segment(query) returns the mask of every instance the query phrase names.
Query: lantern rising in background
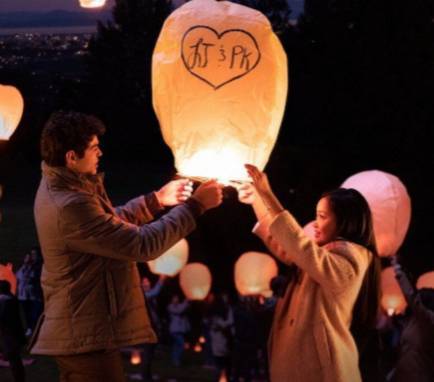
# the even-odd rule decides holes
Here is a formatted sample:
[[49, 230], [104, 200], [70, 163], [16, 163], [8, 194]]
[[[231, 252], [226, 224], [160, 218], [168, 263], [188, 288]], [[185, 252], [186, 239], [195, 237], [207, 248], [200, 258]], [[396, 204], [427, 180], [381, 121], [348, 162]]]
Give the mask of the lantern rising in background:
[[169, 276], [172, 277], [179, 273], [188, 261], [188, 249], [189, 251], [188, 242], [184, 239], [182, 239], [162, 255], [156, 259], [151, 261], [147, 263], [151, 271], [156, 274]]
[[208, 294], [211, 287], [212, 278], [209, 270], [207, 266], [203, 264], [199, 263], [190, 263], [185, 266], [181, 271], [180, 276], [180, 284], [181, 288], [187, 299], [192, 300], [203, 300]]
[[19, 123], [21, 119], [23, 113], [24, 105], [24, 101], [22, 96], [18, 89], [12, 86], [8, 86], [0, 85], [0, 140], [9, 140], [10, 136], [13, 134]]
[[388, 267], [383, 270], [381, 274], [381, 286], [382, 294], [381, 305], [385, 312], [390, 316], [396, 314], [400, 314], [404, 312], [407, 305], [405, 298], [400, 288], [398, 283], [395, 278], [395, 273], [393, 267]]
[[154, 50], [152, 68], [153, 105], [159, 120], [163, 138], [174, 154], [176, 168], [181, 175], [196, 178], [215, 178], [224, 183], [249, 179], [243, 165], [250, 162], [263, 170], [275, 143], [283, 115], [288, 87], [286, 55], [267, 18], [256, 10], [227, 1], [203, 0], [191, 0], [172, 13], [165, 22]]
[[13, 267], [11, 263], [5, 264], [7, 265], [0, 264], [0, 280], [5, 280], [9, 282], [11, 286], [11, 290], [13, 294], [16, 294], [17, 280], [15, 275], [13, 271]]
[[395, 255], [405, 238], [410, 223], [411, 211], [411, 201], [406, 189], [402, 182], [395, 176], [391, 174], [376, 170], [372, 170], [359, 173], [352, 176], [345, 181], [341, 187], [346, 188], [353, 188], [357, 190], [364, 196], [368, 203], [372, 212], [374, 229], [377, 245], [378, 252], [380, 256], [391, 256]]
[[140, 351], [136, 350], [132, 350], [130, 359], [130, 363], [133, 365], [139, 365], [141, 362], [141, 356]]
[[434, 289], [434, 271], [432, 271], [422, 275], [418, 278], [416, 286], [417, 286], [417, 289], [428, 288]]
[[80, 6], [83, 8], [99, 8], [104, 6], [106, 2], [106, 0], [79, 0]]
[[278, 268], [274, 259], [270, 256], [266, 254], [257, 252], [247, 252], [240, 256], [240, 257], [235, 264], [234, 274], [237, 291], [242, 295], [261, 295], [265, 297], [270, 297], [272, 293], [270, 286], [270, 282], [273, 277], [277, 276], [278, 272]]

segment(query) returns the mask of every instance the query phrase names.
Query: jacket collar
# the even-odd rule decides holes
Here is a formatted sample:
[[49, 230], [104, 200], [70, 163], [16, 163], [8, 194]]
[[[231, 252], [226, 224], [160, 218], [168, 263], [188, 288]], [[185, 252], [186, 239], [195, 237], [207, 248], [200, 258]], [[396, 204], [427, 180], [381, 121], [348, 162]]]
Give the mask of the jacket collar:
[[64, 188], [78, 191], [79, 190], [85, 191], [91, 193], [97, 192], [102, 186], [103, 188], [104, 173], [100, 173], [93, 175], [79, 173], [63, 166], [55, 167], [47, 165], [43, 160], [41, 165], [42, 173], [47, 182], [50, 187], [59, 188]]

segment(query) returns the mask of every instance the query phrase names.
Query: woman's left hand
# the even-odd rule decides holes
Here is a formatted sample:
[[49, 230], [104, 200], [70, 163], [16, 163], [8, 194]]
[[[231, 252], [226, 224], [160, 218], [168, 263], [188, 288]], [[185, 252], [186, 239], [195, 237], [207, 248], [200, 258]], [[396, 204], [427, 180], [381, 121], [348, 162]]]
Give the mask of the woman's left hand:
[[263, 196], [272, 193], [271, 187], [269, 183], [267, 175], [265, 173], [260, 171], [256, 166], [249, 164], [245, 164], [245, 167], [247, 171], [253, 182], [253, 184], [255, 188], [259, 195]]

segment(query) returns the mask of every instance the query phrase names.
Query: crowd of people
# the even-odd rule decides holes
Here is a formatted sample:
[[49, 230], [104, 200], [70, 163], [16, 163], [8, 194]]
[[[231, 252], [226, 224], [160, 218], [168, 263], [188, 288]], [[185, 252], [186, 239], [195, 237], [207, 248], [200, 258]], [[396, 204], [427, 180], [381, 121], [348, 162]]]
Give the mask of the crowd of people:
[[[123, 206], [114, 207], [105, 190], [102, 175], [97, 172], [102, 152], [98, 143], [105, 131], [103, 123], [95, 117], [75, 112], [55, 112], [44, 127], [41, 140], [42, 177], [35, 201], [35, 220], [42, 257], [36, 249], [27, 257], [17, 273], [18, 285], [17, 298], [13, 296], [6, 281], [0, 285], [0, 334], [3, 356], [8, 360], [16, 381], [24, 381], [25, 375], [20, 356], [25, 337], [19, 324], [20, 304], [25, 315], [25, 334], [32, 335], [28, 347], [31, 353], [52, 356], [57, 363], [61, 382], [124, 382], [125, 378], [120, 349], [133, 346], [140, 347], [144, 355], [142, 379], [152, 380], [152, 365], [156, 344], [166, 336], [171, 345], [171, 360], [174, 367], [182, 367], [186, 342], [197, 329], [205, 339], [204, 365], [215, 368], [216, 381], [223, 376], [229, 381], [248, 381], [259, 374], [272, 382], [356, 382], [417, 380], [421, 382], [434, 380], [434, 345], [433, 289], [416, 291], [396, 262], [396, 275], [411, 310], [397, 345], [394, 321], [388, 318], [381, 320], [379, 275], [380, 267], [370, 209], [364, 197], [354, 189], [337, 189], [323, 194], [316, 207], [315, 234], [313, 239], [309, 238], [291, 213], [283, 207], [271, 188], [267, 175], [254, 166], [246, 163], [246, 169], [252, 181], [239, 187], [239, 201], [252, 206], [258, 221], [252, 232], [261, 238], [275, 257], [283, 264], [287, 274], [272, 280], [273, 298], [241, 297], [232, 298], [226, 293], [210, 294], [201, 311], [193, 310], [193, 304], [175, 293], [161, 312], [158, 299], [164, 282], [163, 277], [152, 287], [148, 278], [141, 279], [136, 265], [156, 258], [194, 230], [201, 215], [221, 204], [223, 186], [214, 180], [204, 182], [194, 190], [188, 178], [171, 181], [158, 190], [131, 200]], [[385, 366], [383, 360], [390, 352], [391, 343], [398, 347], [396, 359]], [[383, 332], [394, 333], [388, 337]]]

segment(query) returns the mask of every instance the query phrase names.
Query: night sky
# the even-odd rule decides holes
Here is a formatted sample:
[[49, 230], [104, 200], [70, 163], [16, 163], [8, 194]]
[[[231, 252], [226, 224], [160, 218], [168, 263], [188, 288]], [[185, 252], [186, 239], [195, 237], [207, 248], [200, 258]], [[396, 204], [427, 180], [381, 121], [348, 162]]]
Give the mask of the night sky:
[[[79, 0], [0, 0], [0, 12], [30, 11], [39, 11], [43, 12], [48, 11], [62, 9], [60, 10], [77, 11], [82, 9], [79, 4]], [[115, 0], [107, 0], [106, 7], [109, 7], [114, 4]]]

